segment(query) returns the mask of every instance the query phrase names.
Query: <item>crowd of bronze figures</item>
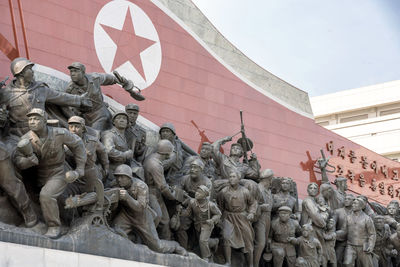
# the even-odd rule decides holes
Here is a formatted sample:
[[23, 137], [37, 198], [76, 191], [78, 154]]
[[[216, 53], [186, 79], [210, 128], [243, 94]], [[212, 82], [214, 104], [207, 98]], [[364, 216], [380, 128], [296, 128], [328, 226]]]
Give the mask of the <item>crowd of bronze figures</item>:
[[43, 82], [35, 81], [32, 62], [24, 58], [17, 58], [10, 63], [14, 79], [7, 84], [2, 83], [0, 93], [0, 118], [1, 130], [0, 153], [0, 186], [24, 221], [17, 226], [35, 230], [41, 224], [47, 229], [42, 234], [49, 238], [56, 239], [67, 233], [74, 219], [70, 215], [72, 210], [80, 216], [97, 215], [97, 222], [106, 224], [115, 232], [135, 242], [144, 244], [156, 252], [187, 255], [188, 251], [193, 251], [206, 261], [215, 262], [217, 250], [222, 256], [222, 264], [231, 265], [232, 252], [243, 254], [244, 266], [363, 266], [400, 266], [400, 230], [399, 203], [393, 200], [386, 208], [371, 202], [365, 197], [347, 194], [347, 178], [338, 177], [332, 186], [326, 175], [327, 159], [320, 159], [318, 163], [322, 173], [322, 184], [310, 183], [307, 188], [308, 196], [301, 201], [297, 196], [296, 183], [290, 177], [275, 177], [272, 169], [262, 169], [254, 152], [247, 158], [252, 144], [241, 129], [242, 137], [240, 142], [232, 142], [229, 155], [222, 153], [221, 146], [232, 141], [232, 136], [224, 137], [212, 143], [203, 143], [198, 154], [181, 141], [173, 124], [165, 123], [160, 126], [158, 141], [152, 144], [146, 140], [148, 132], [136, 122], [141, 108], [136, 104], [128, 104], [124, 110], [111, 112], [102, 95], [101, 86], [119, 84], [137, 101], [145, 100], [132, 82], [118, 74], [87, 73], [84, 65], [75, 61], [68, 68], [71, 80], [66, 88], [51, 88]]

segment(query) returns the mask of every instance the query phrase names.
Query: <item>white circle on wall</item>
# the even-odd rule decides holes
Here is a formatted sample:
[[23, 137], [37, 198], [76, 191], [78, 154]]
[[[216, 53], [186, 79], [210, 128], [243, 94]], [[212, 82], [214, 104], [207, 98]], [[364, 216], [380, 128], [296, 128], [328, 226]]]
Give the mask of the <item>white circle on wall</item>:
[[156, 30], [152, 22], [143, 10], [136, 5], [126, 0], [115, 0], [104, 5], [97, 15], [94, 27], [94, 41], [96, 53], [102, 67], [109, 74], [115, 69], [123, 76], [133, 81], [133, 83], [141, 89], [145, 89], [155, 81], [160, 71], [162, 56], [160, 41]]

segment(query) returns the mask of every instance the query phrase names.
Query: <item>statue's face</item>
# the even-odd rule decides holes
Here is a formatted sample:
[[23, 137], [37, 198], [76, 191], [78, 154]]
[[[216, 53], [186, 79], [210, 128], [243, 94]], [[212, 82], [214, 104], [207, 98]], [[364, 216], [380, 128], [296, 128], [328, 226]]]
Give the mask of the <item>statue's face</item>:
[[131, 178], [125, 175], [115, 175], [115, 177], [119, 186], [125, 188], [129, 187], [131, 184]]
[[46, 125], [44, 118], [39, 115], [31, 115], [28, 119], [28, 125], [30, 129], [30, 130], [34, 131], [38, 131], [43, 129]]
[[302, 236], [306, 238], [308, 238], [310, 234], [310, 233], [309, 229], [305, 228], [302, 228]]
[[127, 117], [125, 115], [121, 114], [115, 117], [113, 122], [114, 126], [118, 129], [124, 129], [126, 128], [128, 124]]
[[206, 159], [210, 158], [212, 153], [212, 149], [211, 145], [202, 145], [200, 152], [200, 157], [204, 159]]
[[344, 192], [345, 190], [346, 192], [348, 188], [347, 185], [347, 181], [339, 181], [341, 182], [337, 182], [337, 188]]
[[280, 211], [279, 214], [279, 218], [281, 222], [287, 222], [289, 220], [290, 216], [291, 213], [287, 211]]
[[136, 110], [127, 110], [126, 113], [127, 113], [129, 118], [129, 122], [133, 124], [136, 123], [137, 117], [138, 119], [139, 112]]
[[189, 175], [194, 178], [195, 177], [199, 177], [202, 171], [201, 167], [196, 164], [193, 164], [193, 162], [190, 166]]
[[198, 200], [202, 200], [206, 198], [206, 193], [202, 190], [197, 190], [195, 193], [195, 199]]
[[290, 180], [286, 179], [283, 179], [281, 183], [281, 187], [282, 191], [286, 192], [290, 190], [291, 184]]
[[350, 195], [346, 195], [344, 202], [344, 206], [346, 207], [350, 207], [352, 205], [354, 198], [354, 196]]
[[384, 220], [382, 219], [378, 219], [374, 221], [375, 227], [376, 229], [381, 230], [384, 228]]
[[315, 197], [318, 193], [318, 188], [317, 184], [313, 183], [309, 185], [307, 189], [309, 196]]
[[69, 129], [70, 132], [75, 134], [81, 137], [82, 137], [83, 133], [83, 129], [84, 129], [82, 125], [78, 123], [71, 123], [68, 125]]
[[354, 211], [358, 211], [362, 210], [363, 206], [362, 202], [358, 199], [354, 199], [352, 205], [352, 210]]
[[160, 133], [160, 137], [161, 139], [165, 139], [171, 141], [171, 143], [174, 137], [174, 133], [171, 130], [167, 128], [162, 128], [164, 129], [161, 129]]
[[389, 215], [393, 216], [397, 214], [398, 209], [397, 208], [395, 205], [388, 205], [387, 210]]
[[231, 173], [229, 178], [229, 182], [231, 186], [235, 186], [239, 184], [240, 179], [238, 175], [235, 173]]
[[82, 70], [74, 68], [71, 68], [70, 71], [70, 76], [72, 81], [75, 82], [81, 82], [84, 78], [84, 74]]
[[25, 82], [29, 82], [28, 83], [33, 81], [34, 77], [34, 73], [32, 69], [33, 66], [31, 65], [29, 65], [25, 67], [22, 72], [19, 73], [19, 76], [24, 78]]
[[327, 199], [331, 197], [333, 193], [333, 189], [332, 188], [328, 188], [322, 192], [322, 196], [323, 195], [325, 199]]
[[230, 156], [242, 157], [241, 156], [243, 155], [243, 151], [241, 146], [237, 145], [232, 145], [230, 151]]

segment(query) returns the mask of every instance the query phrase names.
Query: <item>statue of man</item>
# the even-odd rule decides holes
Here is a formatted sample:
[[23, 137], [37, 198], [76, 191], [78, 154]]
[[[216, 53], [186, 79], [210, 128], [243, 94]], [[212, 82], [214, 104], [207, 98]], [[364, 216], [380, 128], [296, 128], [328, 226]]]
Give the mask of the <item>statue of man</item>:
[[214, 160], [212, 158], [213, 149], [212, 145], [208, 142], [203, 142], [201, 148], [199, 155], [204, 164], [204, 166], [203, 173], [212, 181], [216, 180], [217, 179], [216, 168]]
[[374, 266], [372, 257], [372, 253], [374, 249], [376, 238], [376, 233], [374, 225], [372, 218], [365, 214], [362, 210], [365, 208], [366, 202], [360, 197], [358, 197], [353, 200], [352, 208], [353, 212], [347, 217], [347, 245], [345, 250], [344, 261], [344, 266], [349, 267], [354, 267], [357, 261], [357, 266], [370, 267]]
[[129, 104], [125, 106], [125, 110], [128, 116], [129, 120], [128, 126], [126, 130], [126, 135], [128, 144], [134, 152], [134, 158], [139, 162], [143, 163], [147, 151], [146, 140], [146, 130], [140, 126], [136, 123], [140, 110], [138, 105], [134, 104]]
[[35, 81], [33, 69], [34, 63], [24, 58], [15, 58], [11, 64], [11, 71], [15, 78], [15, 79], [0, 91], [0, 97], [1, 101], [0, 106], [5, 105], [9, 113], [9, 134], [20, 137], [29, 131], [28, 122], [26, 115], [32, 108], [39, 108], [43, 110], [45, 109], [45, 104], [50, 103], [62, 106], [69, 106], [86, 109], [91, 107], [92, 103], [86, 95], [78, 96], [60, 92], [49, 88], [45, 83]]
[[396, 202], [390, 202], [387, 206], [387, 212], [388, 214], [384, 216], [385, 222], [387, 224], [391, 227], [392, 232], [395, 232], [397, 227], [398, 221], [396, 220], [398, 215], [399, 208], [399, 204]]
[[295, 239], [295, 235], [300, 233], [301, 229], [299, 224], [297, 220], [289, 218], [291, 214], [292, 208], [285, 206], [281, 206], [278, 210], [278, 216], [280, 217], [274, 219], [271, 224], [271, 231], [270, 236], [272, 240], [271, 247], [273, 258], [273, 267], [282, 267], [285, 257], [288, 267], [294, 267], [296, 259], [296, 253], [295, 246], [291, 242], [292, 239]]
[[291, 195], [290, 192], [292, 183], [292, 179], [288, 177], [284, 177], [281, 181], [281, 189], [278, 193], [273, 195], [273, 201], [272, 212], [276, 212], [279, 208], [279, 207], [284, 206], [290, 207], [292, 210], [293, 218], [298, 218], [299, 220], [300, 215], [296, 198]]
[[220, 152], [221, 145], [232, 140], [232, 136], [229, 136], [216, 141], [213, 144], [213, 158], [219, 169], [222, 179], [228, 179], [231, 172], [240, 171], [240, 178], [247, 178], [255, 180], [257, 179], [259, 175], [260, 165], [255, 154], [253, 153], [249, 161], [249, 164], [241, 162], [240, 161], [244, 154], [241, 144], [237, 143], [232, 143], [230, 151], [230, 155], [228, 156]]
[[[60, 221], [59, 208], [57, 202], [57, 197], [61, 195], [66, 188], [68, 183], [71, 183], [84, 175], [86, 156], [85, 148], [81, 139], [64, 128], [59, 128], [47, 126], [47, 113], [42, 109], [34, 108], [27, 114], [30, 131], [21, 137], [21, 141], [17, 144], [21, 148], [31, 147], [30, 152], [29, 149], [17, 149], [15, 157], [16, 166], [23, 170], [37, 165], [39, 183], [42, 186], [39, 199], [44, 219], [48, 227], [48, 229], [45, 235], [51, 238], [55, 238], [59, 237], [61, 233], [60, 228], [61, 223]], [[75, 171], [71, 171], [65, 172], [65, 159], [64, 144], [68, 147], [74, 155], [76, 167]]]
[[258, 199], [257, 219], [253, 225], [255, 233], [254, 250], [254, 266], [257, 267], [259, 266], [260, 259], [265, 247], [269, 236], [271, 221], [271, 213], [273, 200], [272, 195], [270, 188], [271, 181], [274, 174], [271, 169], [266, 169], [261, 172], [259, 180], [258, 187], [260, 193]]
[[338, 267], [342, 267], [343, 265], [343, 261], [345, 248], [347, 243], [347, 231], [346, 233], [347, 218], [352, 212], [352, 204], [354, 199], [355, 199], [354, 195], [348, 194], [345, 196], [344, 203], [344, 207], [334, 210], [335, 214], [334, 214], [336, 221], [336, 240], [335, 249]]
[[77, 116], [73, 116], [68, 120], [69, 130], [70, 132], [75, 134], [81, 138], [85, 146], [86, 156], [87, 154], [87, 160], [85, 166], [85, 174], [83, 178], [86, 184], [85, 186], [87, 192], [92, 192], [94, 188], [96, 193], [97, 199], [97, 203], [94, 210], [103, 210], [104, 200], [104, 189], [103, 182], [98, 178], [102, 177], [102, 176], [96, 164], [98, 158], [102, 168], [103, 174], [107, 174], [109, 166], [108, 156], [102, 143], [97, 138], [86, 133], [85, 120], [81, 117]]
[[182, 168], [185, 161], [189, 156], [197, 156], [197, 153], [188, 146], [177, 137], [174, 125], [171, 123], [165, 123], [160, 127], [159, 134], [161, 140], [167, 140], [171, 142], [174, 146], [174, 150], [169, 160], [168, 160], [163, 163], [166, 173], [166, 177], [168, 184], [173, 185], [179, 184], [179, 179], [180, 174], [179, 173]]
[[219, 240], [216, 238], [210, 238], [212, 231], [214, 227], [219, 221], [221, 217], [221, 212], [215, 203], [209, 200], [210, 190], [206, 185], [199, 185], [195, 193], [195, 198], [191, 198], [185, 211], [185, 216], [190, 218], [193, 217], [196, 232], [199, 238], [200, 253], [202, 258], [208, 261], [212, 261], [212, 255], [209, 247], [217, 247]]
[[376, 233], [376, 240], [374, 250], [373, 252], [379, 257], [379, 266], [386, 267], [392, 267], [391, 257], [397, 256], [397, 250], [393, 249], [389, 246], [390, 242], [390, 238], [391, 234], [389, 226], [384, 222], [384, 217], [380, 215], [376, 215], [373, 219], [375, 227]]
[[[212, 188], [212, 184], [210, 180], [203, 174], [204, 163], [202, 162], [200, 158], [196, 158], [196, 159], [192, 161], [190, 165], [189, 174], [183, 177], [181, 186], [184, 191], [188, 194], [190, 198], [194, 198], [198, 188], [202, 185], [206, 186], [211, 192]], [[180, 226], [177, 232], [177, 240], [184, 248], [188, 249], [188, 236], [187, 232], [192, 224], [192, 218], [187, 216], [182, 215], [180, 219]]]
[[[22, 181], [17, 177], [15, 172], [15, 168], [12, 162], [11, 156], [10, 149], [6, 147], [5, 143], [0, 140], [0, 186], [11, 200], [11, 203], [13, 203], [21, 214], [24, 220], [26, 227], [33, 227], [37, 222], [37, 216], [31, 205], [31, 201], [27, 193], [24, 185]], [[0, 127], [3, 128], [7, 120], [7, 115], [5, 110], [0, 109]]]
[[109, 166], [110, 170], [104, 187], [113, 187], [117, 184], [113, 175], [113, 174], [116, 167], [122, 164], [126, 164], [130, 165], [133, 158], [134, 152], [130, 148], [127, 142], [125, 131], [128, 126], [128, 115], [123, 111], [118, 111], [113, 115], [112, 120], [113, 125], [112, 129], [103, 132], [101, 139], [109, 158]]
[[254, 220], [257, 208], [257, 204], [253, 197], [247, 189], [239, 184], [241, 174], [237, 172], [232, 172], [229, 177], [229, 186], [225, 187], [218, 193], [217, 197], [218, 205], [223, 213], [222, 220], [222, 231], [224, 251], [225, 259], [227, 264], [231, 265], [231, 248], [240, 249], [245, 254], [247, 262], [247, 266], [253, 266], [254, 240], [254, 233], [251, 222]]
[[163, 161], [167, 160], [174, 151], [174, 147], [169, 140], [160, 140], [157, 145], [157, 151], [146, 158], [143, 165], [145, 181], [149, 188], [150, 196], [150, 205], [156, 212], [161, 219], [159, 220], [160, 237], [167, 240], [171, 239], [171, 233], [169, 225], [170, 218], [164, 199], [165, 198], [169, 200], [176, 200], [175, 191], [168, 185], [164, 176], [164, 172]]
[[[113, 85], [118, 83], [126, 89], [132, 82], [122, 77], [122, 81], [113, 75], [102, 73], [86, 73], [86, 68], [81, 62], [75, 62], [68, 66], [70, 73], [71, 81], [66, 88], [66, 92], [71, 94], [78, 95], [88, 94], [93, 104], [91, 109], [78, 114], [76, 115], [80, 115], [86, 120], [86, 125], [100, 131], [110, 129], [111, 127], [111, 114], [107, 107], [102, 94], [101, 86]], [[133, 91], [129, 91], [134, 98], [136, 97], [137, 93]]]
[[182, 255], [187, 255], [186, 250], [180, 246], [177, 242], [173, 241], [165, 240], [160, 239], [155, 226], [151, 209], [149, 205], [149, 190], [147, 185], [139, 179], [132, 176], [132, 170], [128, 165], [122, 164], [115, 169], [114, 176], [115, 176], [119, 187], [121, 187], [119, 194], [121, 208], [119, 212], [113, 220], [113, 227], [126, 236], [134, 231], [139, 235], [143, 243], [149, 247], [150, 249], [160, 253], [174, 253]]

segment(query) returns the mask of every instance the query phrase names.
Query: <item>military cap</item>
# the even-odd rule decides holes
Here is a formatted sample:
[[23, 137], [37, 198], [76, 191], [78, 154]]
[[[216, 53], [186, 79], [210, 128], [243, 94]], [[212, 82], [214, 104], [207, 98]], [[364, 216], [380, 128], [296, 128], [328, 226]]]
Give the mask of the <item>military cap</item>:
[[159, 131], [160, 134], [161, 130], [165, 128], [171, 130], [175, 136], [176, 134], [176, 133], [174, 125], [171, 123], [167, 122], [167, 123], [162, 124]]
[[127, 119], [129, 118], [127, 113], [126, 112], [122, 110], [119, 110], [115, 112], [112, 117], [112, 121], [114, 121], [115, 118], [119, 115], [124, 115], [128, 118]]
[[73, 116], [68, 120], [68, 124], [75, 123], [80, 124], [84, 126], [85, 126], [85, 121], [82, 117], [78, 116]]
[[131, 103], [125, 106], [125, 111], [132, 110], [140, 111], [139, 106], [135, 104]]
[[284, 211], [288, 212], [292, 212], [292, 209], [290, 207], [286, 206], [281, 206], [278, 210], [278, 212]]
[[77, 69], [82, 71], [85, 72], [86, 68], [84, 67], [86, 66], [79, 62], [74, 62], [66, 68], [71, 69]]
[[29, 117], [33, 115], [38, 115], [46, 119], [47, 121], [47, 113], [42, 109], [38, 108], [34, 108], [32, 109], [25, 115]]
[[80, 124], [83, 128], [84, 132], [85, 130], [86, 132], [85, 119], [79, 116], [73, 116], [68, 120], [68, 124], [77, 123], [75, 124]]
[[273, 169], [266, 169], [262, 171], [261, 171], [259, 176], [259, 180], [267, 179], [271, 179], [272, 178], [274, 174], [272, 170]]
[[164, 139], [159, 141], [157, 145], [157, 153], [162, 154], [166, 154], [168, 155], [173, 152], [174, 148], [173, 144], [168, 140]]

